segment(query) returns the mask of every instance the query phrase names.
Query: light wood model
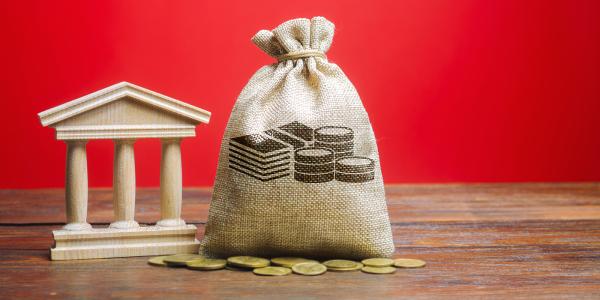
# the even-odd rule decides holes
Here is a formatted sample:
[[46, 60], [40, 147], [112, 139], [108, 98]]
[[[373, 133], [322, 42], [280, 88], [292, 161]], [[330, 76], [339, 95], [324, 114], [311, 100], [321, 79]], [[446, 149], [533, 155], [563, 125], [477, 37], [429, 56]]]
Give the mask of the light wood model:
[[[39, 117], [43, 126], [49, 126], [56, 129], [56, 138], [67, 143], [66, 179], [65, 194], [67, 222], [63, 229], [53, 231], [56, 246], [51, 249], [51, 260], [61, 260], [155, 255], [181, 253], [197, 253], [199, 244], [194, 225], [187, 225], [181, 217], [182, 187], [182, 173], [180, 143], [182, 138], [195, 136], [195, 125], [209, 122], [210, 112], [126, 82], [122, 82], [40, 113]], [[113, 186], [114, 221], [106, 228], [93, 228], [87, 221], [88, 186], [86, 144], [92, 139], [113, 139], [115, 143]], [[140, 226], [135, 220], [135, 171], [134, 142], [140, 138], [162, 138], [162, 152], [160, 173], [161, 193], [161, 218], [155, 226]]]

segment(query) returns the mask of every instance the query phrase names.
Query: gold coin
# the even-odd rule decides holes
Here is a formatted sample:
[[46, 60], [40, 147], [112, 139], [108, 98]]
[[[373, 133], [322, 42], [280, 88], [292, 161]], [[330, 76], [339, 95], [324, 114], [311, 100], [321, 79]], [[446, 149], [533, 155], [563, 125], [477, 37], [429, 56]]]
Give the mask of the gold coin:
[[356, 267], [346, 268], [334, 268], [328, 267], [328, 271], [340, 272], [351, 271], [355, 271], [360, 270], [365, 266], [361, 263], [359, 263], [357, 262], [355, 266]]
[[292, 267], [292, 271], [297, 274], [311, 276], [320, 275], [326, 272], [327, 271], [327, 267], [326, 266], [319, 263], [309, 262], [304, 262], [306, 263], [301, 263], [297, 264]]
[[303, 258], [295, 257], [279, 257], [277, 258], [272, 258], [271, 261], [274, 265], [282, 266], [285, 267], [290, 268], [294, 265], [299, 263], [308, 262], [314, 262], [318, 263], [318, 261]]
[[203, 257], [203, 256], [196, 254], [178, 254], [174, 255], [168, 256], [164, 258], [164, 262], [168, 265], [166, 266], [175, 267], [184, 267], [188, 261], [200, 259], [204, 258]]
[[239, 267], [252, 268], [259, 268], [269, 266], [270, 262], [268, 259], [261, 258], [257, 257], [247, 256], [233, 256], [235, 257], [230, 257], [227, 259], [227, 263], [233, 266]]
[[418, 268], [426, 266], [426, 262], [422, 260], [417, 259], [399, 258], [394, 260], [394, 266], [401, 268]]
[[378, 267], [385, 267], [394, 265], [394, 261], [392, 259], [386, 258], [368, 258], [370, 259], [366, 259], [362, 260], [362, 262], [365, 266]]
[[197, 270], [217, 270], [222, 269], [224, 268], [226, 264], [226, 260], [222, 259], [218, 259], [202, 258], [203, 259], [198, 259], [192, 260], [187, 262], [186, 265], [188, 269]]
[[379, 267], [366, 266], [361, 269], [362, 272], [374, 274], [390, 274], [396, 272], [396, 268], [390, 266], [380, 267]]
[[166, 256], [156, 256], [158, 257], [153, 257], [148, 260], [148, 264], [155, 266], [166, 266], [168, 265], [164, 262], [164, 258], [168, 257]]
[[323, 266], [324, 264], [328, 269], [331, 268], [353, 268], [357, 266], [358, 262], [353, 261], [349, 260], [335, 259], [334, 260], [330, 260], [323, 262]]
[[285, 267], [271, 266], [266, 266], [268, 267], [256, 268], [253, 271], [254, 274], [266, 276], [281, 276], [288, 275], [291, 273], [291, 269]]

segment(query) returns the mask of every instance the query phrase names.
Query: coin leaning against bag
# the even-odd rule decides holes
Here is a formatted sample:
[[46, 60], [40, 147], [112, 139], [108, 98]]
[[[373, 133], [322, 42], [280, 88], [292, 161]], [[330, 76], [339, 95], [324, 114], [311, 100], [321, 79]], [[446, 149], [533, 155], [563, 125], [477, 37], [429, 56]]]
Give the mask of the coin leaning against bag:
[[361, 269], [362, 272], [373, 274], [391, 274], [395, 272], [396, 272], [397, 269], [394, 267], [389, 266], [383, 267], [378, 267], [366, 266]]
[[314, 262], [318, 263], [318, 261], [297, 257], [278, 257], [276, 258], [272, 258], [271, 260], [272, 264], [285, 267], [290, 268], [294, 265], [299, 263], [310, 262]]
[[168, 256], [164, 258], [164, 262], [168, 265], [166, 266], [175, 267], [184, 267], [188, 261], [200, 259], [204, 258], [203, 256], [196, 254], [176, 254], [174, 255]]
[[253, 271], [254, 274], [265, 276], [281, 276], [288, 275], [293, 271], [290, 269], [285, 267], [273, 266], [266, 266], [268, 267], [256, 268]]
[[230, 257], [227, 259], [227, 263], [234, 266], [238, 267], [253, 268], [258, 268], [265, 267], [270, 265], [270, 261], [267, 259], [262, 258], [258, 257], [246, 256], [233, 256], [235, 257]]
[[386, 267], [394, 265], [394, 260], [387, 258], [369, 258], [361, 261], [365, 266], [378, 267]]
[[156, 256], [158, 257], [153, 257], [148, 260], [148, 264], [155, 266], [166, 266], [168, 265], [164, 262], [164, 258], [165, 258], [169, 256]]
[[417, 259], [399, 258], [394, 260], [394, 266], [401, 268], [418, 268], [426, 266], [426, 262], [422, 260]]
[[326, 272], [327, 271], [327, 267], [326, 266], [319, 263], [309, 262], [304, 262], [306, 263], [301, 263], [297, 264], [292, 267], [292, 271], [297, 274], [309, 276], [313, 276], [320, 275]]
[[197, 270], [216, 270], [223, 269], [225, 266], [227, 262], [223, 259], [219, 259], [203, 258], [204, 259], [200, 259], [192, 260], [187, 262], [186, 265], [188, 269]]

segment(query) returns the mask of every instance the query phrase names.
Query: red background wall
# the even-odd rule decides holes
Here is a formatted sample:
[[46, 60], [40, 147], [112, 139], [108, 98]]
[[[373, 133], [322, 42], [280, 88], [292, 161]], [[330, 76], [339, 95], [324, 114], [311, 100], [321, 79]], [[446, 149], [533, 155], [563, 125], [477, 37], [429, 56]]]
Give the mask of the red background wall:
[[[290, 18], [324, 15], [338, 26], [329, 58], [341, 66], [356, 86], [370, 115], [379, 144], [385, 182], [516, 181], [563, 181], [600, 180], [600, 1], [539, 1], [527, 0], [479, 1], [457, 0], [435, 1], [272, 1], [4, 1], [0, 4], [1, 56], [1, 156], [0, 188], [61, 187], [64, 179], [65, 144], [54, 140], [53, 130], [41, 127], [36, 113], [117, 82], [126, 80], [209, 110], [213, 115], [210, 125], [198, 127], [198, 137], [183, 142], [184, 185], [212, 185], [221, 137], [233, 103], [245, 83], [258, 68], [273, 61], [248, 40], [260, 29], [270, 29]], [[112, 144], [109, 140], [88, 143], [89, 178], [91, 186], [110, 186], [112, 173]], [[159, 181], [160, 144], [154, 140], [142, 140], [136, 144], [137, 179], [140, 186], [157, 186]]]

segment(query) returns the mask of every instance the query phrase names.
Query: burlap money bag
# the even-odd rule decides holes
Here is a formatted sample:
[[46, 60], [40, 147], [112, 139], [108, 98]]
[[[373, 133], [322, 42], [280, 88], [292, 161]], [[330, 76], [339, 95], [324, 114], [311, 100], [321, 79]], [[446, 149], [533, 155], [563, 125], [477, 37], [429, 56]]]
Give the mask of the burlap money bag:
[[234, 255], [324, 257], [347, 258], [386, 257], [391, 255], [394, 249], [375, 137], [367, 114], [353, 85], [337, 65], [329, 62], [325, 55], [333, 41], [334, 25], [323, 17], [310, 19], [296, 19], [285, 22], [272, 31], [261, 30], [251, 39], [255, 44], [278, 61], [258, 70], [241, 92], [228, 121], [221, 147], [213, 196], [204, 238], [201, 244], [201, 254], [214, 257], [225, 257]]

